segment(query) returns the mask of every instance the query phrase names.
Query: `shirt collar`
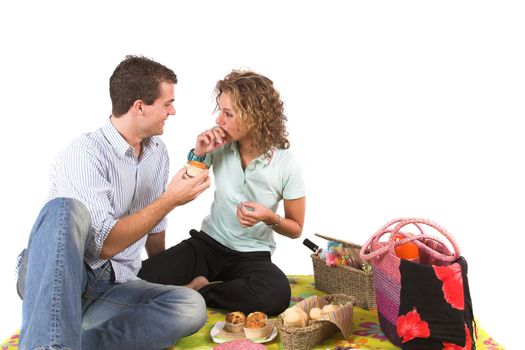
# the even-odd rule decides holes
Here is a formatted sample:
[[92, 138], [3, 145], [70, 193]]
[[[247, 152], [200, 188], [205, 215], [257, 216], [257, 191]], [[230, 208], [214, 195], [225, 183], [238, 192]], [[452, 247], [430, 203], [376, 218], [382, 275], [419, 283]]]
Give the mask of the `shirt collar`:
[[[264, 154], [254, 159], [254, 162], [258, 162], [264, 165], [269, 165], [275, 154], [275, 150], [273, 147], [271, 151], [272, 153], [271, 157], [267, 158], [264, 157]], [[239, 158], [240, 160], [240, 154], [238, 150], [237, 142], [231, 142], [224, 146], [229, 150], [235, 153]]]
[[[124, 157], [128, 154], [133, 154], [134, 150], [133, 149], [113, 125], [110, 118], [106, 122], [102, 128], [103, 133], [109, 142], [117, 152], [120, 155]], [[142, 141], [143, 155], [154, 149], [159, 143], [152, 137], [148, 137]]]

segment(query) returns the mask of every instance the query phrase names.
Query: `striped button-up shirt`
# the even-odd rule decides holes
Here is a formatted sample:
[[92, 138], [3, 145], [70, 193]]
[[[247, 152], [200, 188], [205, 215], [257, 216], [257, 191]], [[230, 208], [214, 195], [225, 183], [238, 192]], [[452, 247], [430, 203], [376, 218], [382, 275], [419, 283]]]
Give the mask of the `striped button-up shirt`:
[[[57, 156], [51, 171], [51, 187], [49, 199], [60, 197], [74, 198], [85, 204], [91, 215], [91, 230], [86, 245], [84, 260], [93, 269], [102, 266], [106, 261], [99, 258], [103, 243], [111, 230], [119, 219], [139, 211], [156, 199], [163, 193], [168, 179], [169, 163], [166, 147], [160, 138], [154, 136], [143, 140], [141, 157], [137, 159], [132, 148], [124, 139], [108, 120], [102, 128], [92, 133], [83, 135], [74, 141]], [[115, 275], [115, 281], [119, 283], [135, 279], [141, 265], [141, 252], [145, 245], [147, 235], [110, 259]], [[149, 232], [156, 233], [165, 230], [167, 223], [165, 218]]]

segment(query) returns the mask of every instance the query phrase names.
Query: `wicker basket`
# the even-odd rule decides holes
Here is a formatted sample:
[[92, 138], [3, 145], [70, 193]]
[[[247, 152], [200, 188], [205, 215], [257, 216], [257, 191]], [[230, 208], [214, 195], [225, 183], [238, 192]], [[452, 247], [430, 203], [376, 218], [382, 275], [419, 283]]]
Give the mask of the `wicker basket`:
[[[376, 301], [373, 280], [373, 274], [371, 270], [367, 272], [363, 270], [344, 266], [327, 266], [325, 262], [313, 253], [311, 256], [313, 264], [315, 284], [316, 289], [333, 294], [342, 293], [356, 297], [356, 305], [365, 309], [372, 309], [376, 308]], [[342, 243], [346, 247], [353, 247], [358, 257], [361, 246], [351, 243], [315, 233], [315, 235], [328, 240]]]
[[[285, 326], [280, 315], [277, 320], [276, 325], [280, 338], [280, 340], [285, 349], [290, 350], [306, 350], [311, 348], [320, 343], [325, 339], [336, 333], [339, 329], [335, 324], [329, 321], [322, 320], [313, 322], [312, 324], [306, 327], [289, 327]], [[333, 303], [347, 304], [348, 302], [353, 303], [356, 299], [354, 297], [343, 294], [335, 294], [331, 295], [326, 295], [321, 298]]]

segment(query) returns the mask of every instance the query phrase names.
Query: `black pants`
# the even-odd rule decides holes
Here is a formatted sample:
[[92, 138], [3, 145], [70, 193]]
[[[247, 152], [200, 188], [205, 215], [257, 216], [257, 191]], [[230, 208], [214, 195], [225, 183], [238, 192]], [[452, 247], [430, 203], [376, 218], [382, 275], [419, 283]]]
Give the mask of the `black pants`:
[[289, 282], [285, 274], [272, 262], [270, 253], [262, 251], [254, 252], [239, 252], [226, 247], [215, 240], [202, 231], [190, 230], [191, 237], [172, 247], [144, 261], [138, 276], [143, 279], [155, 283], [177, 285], [186, 285], [198, 276], [205, 276], [211, 283], [199, 290], [206, 301], [208, 307], [222, 308], [231, 311], [238, 310], [247, 313], [255, 311], [261, 311], [270, 315], [277, 315], [283, 311], [289, 306], [291, 294]]

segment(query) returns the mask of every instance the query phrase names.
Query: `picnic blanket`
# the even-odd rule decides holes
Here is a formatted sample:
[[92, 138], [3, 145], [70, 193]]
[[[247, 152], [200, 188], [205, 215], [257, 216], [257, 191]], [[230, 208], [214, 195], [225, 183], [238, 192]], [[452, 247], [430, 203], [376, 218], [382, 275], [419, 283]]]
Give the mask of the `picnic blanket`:
[[[345, 340], [340, 332], [313, 348], [314, 350], [329, 349], [333, 349], [337, 346], [359, 346], [360, 349], [377, 350], [395, 350], [400, 349], [390, 343], [380, 329], [376, 310], [365, 310], [358, 307], [354, 307], [352, 328], [348, 338]], [[216, 323], [224, 320], [227, 310], [208, 308], [208, 319], [205, 326], [198, 332], [188, 337], [183, 338], [170, 350], [182, 350], [186, 349], [203, 350], [210, 350], [219, 345], [213, 341], [210, 332]], [[320, 291], [315, 288], [313, 276], [309, 275], [288, 275], [292, 291], [292, 296], [290, 306], [312, 295], [325, 295], [326, 293]], [[491, 337], [478, 325], [478, 336], [476, 344], [478, 350], [504, 350], [505, 348], [499, 344]], [[18, 349], [18, 332], [12, 336], [1, 344], [0, 350], [11, 350]], [[275, 339], [263, 344], [268, 350], [285, 349], [280, 342], [279, 335]]]

